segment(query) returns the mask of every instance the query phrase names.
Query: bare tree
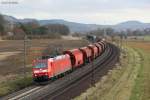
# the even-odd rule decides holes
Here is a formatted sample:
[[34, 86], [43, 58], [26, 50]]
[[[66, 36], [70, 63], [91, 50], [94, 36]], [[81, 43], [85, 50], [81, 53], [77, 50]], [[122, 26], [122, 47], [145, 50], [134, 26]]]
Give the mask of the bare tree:
[[0, 14], [0, 35], [4, 35], [5, 25], [5, 21], [3, 17], [4, 16]]

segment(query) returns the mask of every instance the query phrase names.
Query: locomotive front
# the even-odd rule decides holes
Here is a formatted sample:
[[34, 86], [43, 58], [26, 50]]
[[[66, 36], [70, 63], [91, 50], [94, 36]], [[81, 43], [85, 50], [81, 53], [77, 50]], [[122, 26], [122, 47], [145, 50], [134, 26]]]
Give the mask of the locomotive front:
[[32, 68], [33, 72], [33, 77], [34, 81], [39, 81], [48, 80], [48, 61], [46, 60], [34, 60], [33, 63], [33, 70]]

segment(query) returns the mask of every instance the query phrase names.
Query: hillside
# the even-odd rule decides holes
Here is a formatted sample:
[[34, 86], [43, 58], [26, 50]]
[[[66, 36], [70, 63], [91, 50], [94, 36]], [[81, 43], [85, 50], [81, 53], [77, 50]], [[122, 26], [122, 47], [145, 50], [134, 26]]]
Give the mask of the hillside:
[[141, 29], [150, 28], [150, 23], [144, 23], [137, 21], [128, 21], [124, 22], [114, 25], [104, 25], [92, 24], [88, 24], [73, 22], [68, 21], [60, 19], [55, 19], [45, 20], [29, 19], [31, 18], [22, 19], [18, 19], [14, 17], [10, 16], [4, 15], [4, 18], [8, 21], [12, 23], [16, 23], [18, 22], [25, 23], [29, 22], [36, 21], [41, 25], [56, 24], [62, 24], [66, 25], [70, 28], [71, 32], [86, 32], [97, 29], [98, 28], [112, 28], [116, 30], [121, 30], [132, 29], [130, 30]]
[[137, 29], [141, 29], [150, 28], [150, 23], [144, 23], [137, 21], [125, 21], [127, 22], [123, 22], [118, 24], [113, 27], [117, 30], [131, 29], [133, 30]]

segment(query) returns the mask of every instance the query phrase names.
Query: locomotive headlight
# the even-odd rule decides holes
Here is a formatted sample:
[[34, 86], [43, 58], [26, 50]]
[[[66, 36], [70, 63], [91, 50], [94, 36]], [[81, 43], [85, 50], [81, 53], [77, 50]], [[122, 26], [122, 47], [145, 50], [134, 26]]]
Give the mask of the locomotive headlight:
[[34, 76], [36, 77], [38, 75], [35, 74]]
[[35, 70], [34, 73], [39, 73], [39, 70]]
[[48, 72], [48, 70], [46, 69], [44, 70], [41, 71], [43, 72]]

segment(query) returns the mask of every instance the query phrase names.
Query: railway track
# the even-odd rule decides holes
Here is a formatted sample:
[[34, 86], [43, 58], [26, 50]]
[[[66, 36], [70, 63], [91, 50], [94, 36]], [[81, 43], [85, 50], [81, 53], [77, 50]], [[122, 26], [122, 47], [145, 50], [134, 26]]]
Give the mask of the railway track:
[[[119, 54], [119, 50], [114, 45], [110, 44], [108, 44], [107, 48], [103, 54], [99, 57], [92, 63], [86, 65], [76, 70], [72, 73], [67, 75], [64, 77], [57, 80], [53, 82], [51, 82], [47, 85], [43, 86], [32, 86], [17, 92], [9, 95], [3, 98], [0, 99], [5, 100], [25, 100], [41, 100], [45, 99], [47, 100], [49, 98], [50, 100], [53, 99], [57, 99], [61, 98], [61, 100], [64, 98], [65, 99], [70, 99], [76, 96], [77, 95], [78, 95], [83, 91], [77, 91], [77, 93], [70, 93], [72, 92], [67, 93], [68, 91], [69, 90], [75, 88], [79, 85], [77, 84], [81, 85], [78, 87], [82, 86], [81, 83], [86, 83], [85, 80], [90, 78], [95, 73], [99, 72], [99, 74], [100, 72], [102, 77], [103, 73], [103, 70], [107, 70], [107, 72], [110, 68], [108, 66], [108, 68], [105, 66], [113, 65], [118, 60]], [[95, 79], [96, 81], [96, 77], [95, 75]], [[82, 90], [82, 88], [79, 89]], [[91, 74], [92, 72], [93, 74]], [[88, 81], [87, 83], [89, 83]]]
[[[75, 83], [74, 84], [70, 84], [69, 86], [65, 88], [65, 87], [53, 94], [49, 95], [43, 99], [43, 97], [41, 100], [69, 100], [81, 94], [85, 90], [90, 87], [91, 87], [91, 84], [93, 84], [97, 82], [104, 74], [107, 74], [107, 70], [108, 71], [113, 68], [112, 64], [113, 66], [119, 59], [118, 60], [119, 54], [119, 49], [116, 47], [112, 45], [110, 45], [110, 47], [108, 51], [109, 51], [105, 56], [105, 53], [101, 59], [99, 59], [99, 63], [98, 63], [93, 66], [95, 67], [94, 70], [92, 69], [88, 72]], [[94, 83], [90, 83], [94, 80], [90, 78], [93, 78], [92, 74], [92, 70], [93, 71], [95, 80]], [[106, 56], [107, 54], [107, 58]], [[50, 99], [47, 99], [48, 98]]]

